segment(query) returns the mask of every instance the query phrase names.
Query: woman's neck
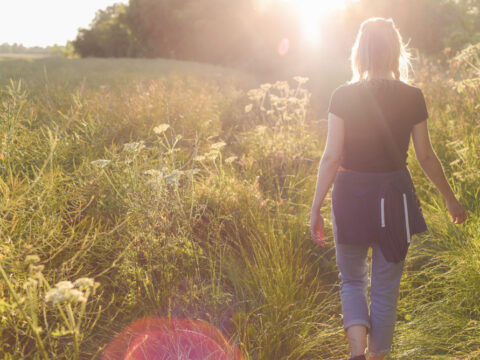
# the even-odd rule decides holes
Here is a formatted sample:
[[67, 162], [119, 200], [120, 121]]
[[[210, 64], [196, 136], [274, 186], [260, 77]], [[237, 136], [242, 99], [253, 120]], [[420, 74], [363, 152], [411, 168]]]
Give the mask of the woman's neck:
[[376, 73], [368, 74], [367, 79], [367, 80], [380, 79], [394, 80], [395, 79], [393, 76], [392, 72], [380, 72]]

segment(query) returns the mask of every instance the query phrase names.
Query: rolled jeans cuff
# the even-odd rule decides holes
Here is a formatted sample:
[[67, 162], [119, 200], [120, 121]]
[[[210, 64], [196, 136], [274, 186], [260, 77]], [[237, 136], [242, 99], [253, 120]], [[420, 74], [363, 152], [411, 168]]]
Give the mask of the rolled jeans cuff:
[[364, 319], [354, 319], [356, 320], [351, 320], [347, 322], [344, 323], [344, 329], [346, 333], [347, 329], [347, 328], [353, 325], [364, 325], [367, 329], [367, 334], [371, 333], [370, 332], [371, 326], [369, 321]]

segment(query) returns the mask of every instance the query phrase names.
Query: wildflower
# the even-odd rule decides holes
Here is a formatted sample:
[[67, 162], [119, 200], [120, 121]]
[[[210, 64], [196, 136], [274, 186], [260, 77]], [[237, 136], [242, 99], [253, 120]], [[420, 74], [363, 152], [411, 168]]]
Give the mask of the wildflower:
[[273, 105], [274, 105], [280, 102], [280, 97], [277, 96], [273, 94], [270, 94], [270, 100], [272, 104]]
[[213, 149], [217, 150], [223, 148], [226, 144], [225, 142], [221, 141], [216, 143], [215, 143], [210, 146], [211, 149]]
[[259, 101], [264, 97], [265, 93], [262, 89], [252, 89], [247, 92], [247, 94], [248, 98], [253, 101]]
[[161, 124], [155, 127], [153, 130], [156, 134], [161, 134], [167, 130], [170, 126], [169, 124], [163, 123], [165, 124]]
[[231, 163], [237, 159], [237, 156], [230, 156], [232, 157], [228, 157], [226, 160], [225, 158], [225, 162], [230, 164]]
[[64, 302], [72, 302], [76, 303], [81, 302], [85, 302], [86, 298], [84, 294], [80, 291], [73, 288], [75, 286], [69, 281], [61, 281], [55, 285], [55, 287], [51, 289], [46, 293], [45, 298], [46, 303], [50, 303], [54, 305]]
[[98, 160], [92, 161], [91, 164], [102, 169], [107, 166], [107, 165], [111, 163], [111, 160], [99, 159]]
[[206, 158], [206, 157], [202, 155], [198, 155], [193, 158], [194, 161], [198, 161], [200, 162], [205, 160]]
[[169, 175], [165, 176], [165, 181], [168, 183], [174, 184], [178, 183], [179, 180], [181, 175], [182, 175], [183, 171], [176, 169], [174, 169]]
[[83, 277], [76, 280], [73, 284], [74, 287], [77, 288], [83, 289], [86, 288], [93, 288], [94, 286], [94, 280], [90, 278]]
[[209, 159], [210, 160], [214, 160], [218, 157], [219, 153], [218, 151], [214, 150], [212, 151], [211, 151], [205, 154], [205, 157]]
[[295, 76], [293, 79], [299, 83], [300, 85], [302, 84], [306, 84], [304, 83], [308, 82], [309, 78], [307, 77]]
[[249, 104], [245, 106], [245, 112], [248, 113], [253, 109], [253, 104]]
[[287, 81], [276, 81], [274, 85], [273, 85], [276, 89], [281, 90], [289, 90], [289, 86]]
[[184, 171], [185, 174], [191, 174], [193, 175], [201, 171], [199, 170], [201, 169], [195, 168], [187, 170]]
[[59, 281], [55, 286], [56, 288], [61, 289], [71, 289], [73, 288], [73, 284], [69, 281]]
[[142, 139], [140, 142], [136, 142], [128, 143], [124, 144], [124, 151], [126, 151], [132, 153], [137, 153], [143, 149], [145, 148], [144, 142]]
[[267, 91], [272, 88], [272, 84], [268, 83], [265, 83], [261, 85], [260, 88], [265, 91]]
[[149, 175], [153, 177], [160, 178], [164, 177], [163, 176], [163, 172], [159, 170], [153, 169], [151, 169], [144, 172], [145, 175]]

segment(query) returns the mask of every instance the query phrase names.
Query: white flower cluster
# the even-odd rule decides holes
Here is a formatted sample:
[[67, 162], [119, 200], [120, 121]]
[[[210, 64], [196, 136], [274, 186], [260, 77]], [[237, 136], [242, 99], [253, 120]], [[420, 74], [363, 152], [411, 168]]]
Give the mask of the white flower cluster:
[[165, 123], [157, 126], [153, 129], [154, 133], [158, 134], [159, 135], [166, 131], [170, 126], [171, 125]]
[[60, 303], [67, 302], [78, 303], [87, 301], [87, 296], [85, 292], [95, 291], [95, 290], [99, 285], [99, 283], [90, 278], [79, 278], [73, 283], [70, 281], [61, 281], [56, 284], [54, 288], [50, 289], [45, 296], [45, 302], [55, 305]]
[[111, 163], [111, 160], [99, 159], [91, 162], [91, 164], [101, 169], [102, 169], [107, 166], [107, 165]]
[[133, 153], [137, 153], [141, 151], [141, 150], [145, 148], [144, 141], [142, 140], [138, 142], [133, 142], [124, 144], [124, 146], [123, 150], [127, 152]]
[[268, 83], [261, 84], [259, 88], [247, 91], [247, 98], [253, 102], [248, 104], [244, 108], [245, 113], [249, 113], [256, 109], [265, 114], [271, 119], [276, 120], [275, 124], [280, 125], [283, 123], [295, 120], [300, 122], [304, 120], [306, 112], [310, 99], [310, 93], [305, 89], [301, 87], [310, 80], [306, 77], [296, 76], [293, 78], [297, 83], [297, 87], [290, 87], [288, 81], [278, 81], [272, 84]]
[[149, 169], [143, 173], [150, 176], [149, 184], [153, 184], [158, 185], [163, 182], [171, 184], [178, 184], [179, 181], [182, 175], [193, 175], [198, 173], [201, 169], [196, 168], [185, 170], [173, 169], [171, 172], [167, 167], [163, 167], [161, 170], [153, 169]]

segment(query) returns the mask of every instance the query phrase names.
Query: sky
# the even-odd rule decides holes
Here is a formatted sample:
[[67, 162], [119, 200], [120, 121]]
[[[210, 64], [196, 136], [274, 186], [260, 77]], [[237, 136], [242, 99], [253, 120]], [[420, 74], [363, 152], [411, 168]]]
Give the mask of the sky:
[[65, 45], [67, 41], [75, 39], [79, 27], [88, 27], [90, 23], [93, 19], [97, 10], [104, 9], [108, 6], [114, 3], [128, 3], [128, 0], [0, 0], [0, 44], [5, 43], [20, 43], [28, 47], [34, 46]]

